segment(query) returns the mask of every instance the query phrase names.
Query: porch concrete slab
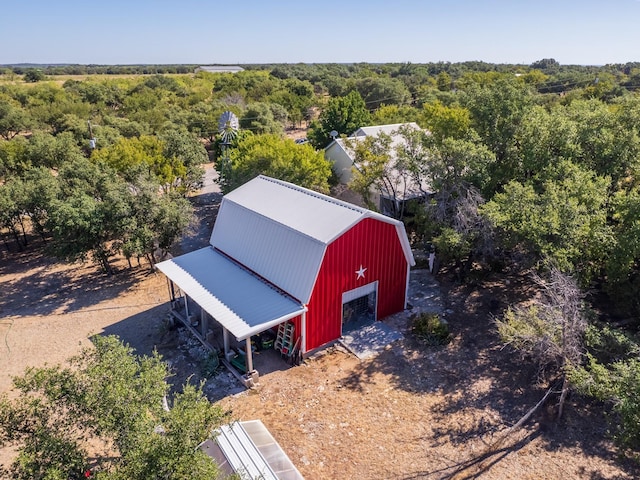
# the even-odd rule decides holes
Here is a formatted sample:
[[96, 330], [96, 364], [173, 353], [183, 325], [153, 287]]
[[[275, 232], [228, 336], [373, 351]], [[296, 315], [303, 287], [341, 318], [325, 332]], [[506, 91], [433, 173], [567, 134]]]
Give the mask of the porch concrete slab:
[[379, 321], [377, 321], [358, 330], [348, 332], [342, 337], [340, 341], [344, 346], [361, 360], [369, 359], [377, 355], [393, 342], [403, 339], [404, 337], [401, 332], [387, 324]]

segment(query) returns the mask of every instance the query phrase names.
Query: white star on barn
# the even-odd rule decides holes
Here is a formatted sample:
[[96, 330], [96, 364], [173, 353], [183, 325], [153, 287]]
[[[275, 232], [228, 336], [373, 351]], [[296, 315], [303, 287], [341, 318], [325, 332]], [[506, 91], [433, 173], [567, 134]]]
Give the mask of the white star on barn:
[[362, 267], [364, 266], [360, 265], [360, 269], [355, 272], [357, 274], [357, 278], [356, 279], [364, 278], [365, 276], [365, 271], [368, 269]]

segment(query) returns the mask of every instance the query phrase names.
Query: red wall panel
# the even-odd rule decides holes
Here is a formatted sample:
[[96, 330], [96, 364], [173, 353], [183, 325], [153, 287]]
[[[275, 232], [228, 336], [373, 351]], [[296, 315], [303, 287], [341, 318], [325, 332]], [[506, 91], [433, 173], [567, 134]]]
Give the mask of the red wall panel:
[[[311, 350], [340, 337], [342, 325], [342, 293], [378, 280], [377, 318], [380, 319], [402, 310], [404, 306], [408, 264], [402, 248], [394, 225], [371, 218], [365, 218], [330, 244], [327, 249], [308, 307], [306, 349]], [[361, 267], [366, 269], [363, 278], [358, 278], [357, 272]], [[299, 333], [299, 323], [295, 322]]]

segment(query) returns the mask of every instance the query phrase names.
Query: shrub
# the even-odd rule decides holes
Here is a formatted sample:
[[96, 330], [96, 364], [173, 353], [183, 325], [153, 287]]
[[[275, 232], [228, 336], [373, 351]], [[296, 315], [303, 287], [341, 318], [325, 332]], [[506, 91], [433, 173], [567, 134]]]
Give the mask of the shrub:
[[219, 360], [218, 352], [214, 350], [207, 355], [201, 362], [201, 368], [202, 376], [206, 378], [210, 378], [214, 376], [216, 372], [220, 365]]
[[440, 316], [436, 313], [422, 313], [419, 315], [412, 318], [412, 332], [420, 339], [428, 345], [443, 345], [448, 344], [451, 340], [451, 336], [447, 322], [440, 318]]

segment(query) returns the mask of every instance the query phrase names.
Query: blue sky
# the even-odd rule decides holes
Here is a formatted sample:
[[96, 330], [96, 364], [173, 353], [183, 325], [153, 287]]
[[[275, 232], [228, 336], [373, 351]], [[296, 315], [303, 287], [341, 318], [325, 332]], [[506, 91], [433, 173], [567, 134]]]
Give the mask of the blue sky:
[[65, 0], [0, 0], [0, 63], [161, 64], [204, 64], [328, 62], [423, 62], [479, 60], [494, 63], [529, 63], [544, 58], [554, 58], [562, 64], [584, 64], [595, 65], [640, 61], [640, 0], [634, 0], [538, 0], [439, 0], [321, 0], [310, 2], [283, 0], [172, 0], [108, 0], [104, 2]]

